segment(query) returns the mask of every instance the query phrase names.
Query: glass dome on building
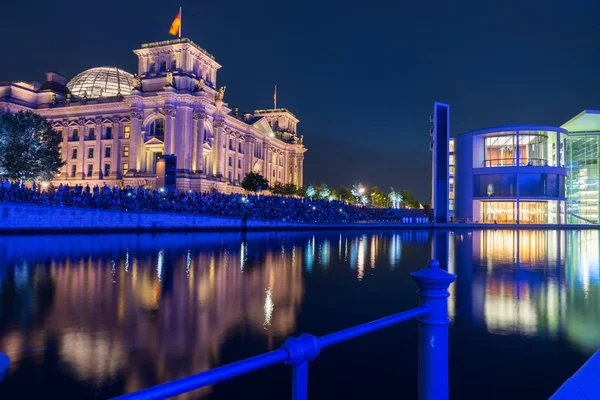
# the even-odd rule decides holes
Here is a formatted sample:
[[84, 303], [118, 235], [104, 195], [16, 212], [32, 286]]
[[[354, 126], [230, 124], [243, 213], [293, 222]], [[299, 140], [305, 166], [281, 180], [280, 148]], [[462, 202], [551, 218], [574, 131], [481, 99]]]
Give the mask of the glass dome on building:
[[73, 96], [78, 97], [97, 98], [131, 94], [132, 86], [132, 81], [133, 75], [116, 67], [96, 67], [84, 71], [75, 76], [72, 80], [67, 83], [67, 86]]

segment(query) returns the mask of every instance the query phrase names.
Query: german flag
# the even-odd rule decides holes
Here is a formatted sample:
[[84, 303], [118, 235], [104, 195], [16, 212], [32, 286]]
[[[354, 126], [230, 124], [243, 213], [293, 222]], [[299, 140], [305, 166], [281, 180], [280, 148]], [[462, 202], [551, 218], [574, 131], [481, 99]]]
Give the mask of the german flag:
[[181, 9], [173, 21], [173, 22], [169, 31], [170, 34], [173, 35], [178, 35], [180, 31], [181, 23]]

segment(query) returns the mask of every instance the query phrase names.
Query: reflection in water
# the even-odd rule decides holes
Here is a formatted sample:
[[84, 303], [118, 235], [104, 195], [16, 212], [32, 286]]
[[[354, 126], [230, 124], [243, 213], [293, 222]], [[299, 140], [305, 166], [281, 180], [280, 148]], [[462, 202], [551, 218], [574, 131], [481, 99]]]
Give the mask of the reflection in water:
[[[600, 347], [600, 255], [598, 231], [459, 231], [453, 232], [429, 231], [300, 234], [249, 234], [243, 238], [236, 234], [188, 235], [133, 235], [13, 237], [0, 241], [0, 293], [0, 350], [8, 353], [13, 361], [9, 375], [0, 392], [22, 371], [27, 376], [45, 375], [51, 354], [59, 360], [56, 368], [72, 379], [71, 385], [93, 387], [100, 398], [127, 392], [213, 368], [222, 363], [276, 348], [285, 337], [316, 329], [324, 333], [415, 306], [414, 286], [408, 273], [424, 266], [431, 253], [440, 258], [441, 266], [459, 275], [456, 284], [450, 287], [449, 311], [457, 330], [466, 325], [469, 335], [526, 337], [550, 340], [558, 347], [565, 339], [585, 355]], [[238, 356], [240, 342], [261, 344]], [[227, 358], [223, 352], [229, 343], [239, 344]], [[210, 387], [186, 398], [215, 394]], [[352, 373], [343, 364], [339, 359], [339, 374]], [[353, 310], [361, 314], [361, 321], [351, 320]], [[466, 348], [452, 349], [453, 354], [470, 351]], [[332, 304], [329, 314], [323, 309]]]
[[565, 337], [585, 354], [600, 346], [600, 267], [599, 234], [597, 230], [581, 231], [476, 231], [469, 235], [462, 233], [455, 234], [456, 253], [453, 260], [458, 270], [459, 281], [453, 291], [457, 293], [450, 305], [451, 313], [454, 308], [471, 309], [462, 315], [459, 310], [457, 318], [471, 316], [474, 322], [484, 326], [491, 334], [520, 335], [532, 337]]
[[200, 251], [174, 245], [155, 251], [146, 251], [134, 248], [106, 257], [101, 255], [93, 258], [82, 253], [71, 257], [54, 259], [49, 269], [43, 263], [15, 265], [12, 282], [3, 280], [3, 290], [13, 284], [21, 294], [12, 299], [20, 317], [32, 320], [38, 304], [43, 304], [48, 290], [52, 290], [51, 303], [34, 326], [6, 326], [6, 320], [2, 321], [3, 331], [0, 337], [0, 349], [9, 354], [16, 369], [30, 355], [33, 349], [45, 349], [48, 342], [55, 342], [59, 357], [73, 369], [77, 379], [101, 386], [113, 381], [121, 374], [127, 375], [125, 391], [138, 390], [148, 385], [148, 373], [153, 374], [151, 381], [162, 382], [218, 366], [219, 346], [232, 330], [245, 326], [255, 334], [271, 337], [285, 337], [294, 331], [297, 311], [303, 297], [302, 260], [291, 258], [289, 250], [282, 260], [281, 253], [267, 250], [257, 255], [242, 274], [236, 266], [243, 265], [245, 246], [233, 250], [233, 246], [215, 247]]

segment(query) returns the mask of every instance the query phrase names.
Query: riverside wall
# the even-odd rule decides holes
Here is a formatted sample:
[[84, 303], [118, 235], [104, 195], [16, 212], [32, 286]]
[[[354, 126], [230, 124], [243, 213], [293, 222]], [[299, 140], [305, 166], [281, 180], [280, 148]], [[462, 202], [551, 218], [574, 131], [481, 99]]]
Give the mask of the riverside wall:
[[[238, 218], [178, 213], [148, 213], [104, 210], [87, 208], [52, 206], [11, 203], [0, 203], [0, 233], [11, 233], [15, 232], [32, 233], [58, 232], [109, 231], [146, 231], [150, 232], [171, 231], [238, 231], [243, 229], [242, 219]], [[431, 226], [428, 222], [415, 223], [413, 217], [413, 223], [398, 224], [390, 223], [295, 223], [271, 220], [248, 220], [246, 224], [246, 230], [286, 230], [345, 229], [425, 228]]]
[[[25, 233], [109, 232], [157, 232], [180, 231], [240, 231], [244, 229], [240, 218], [174, 213], [149, 213], [103, 210], [87, 208], [37, 205], [13, 203], [0, 203], [0, 234]], [[600, 225], [536, 225], [514, 224], [476, 224], [470, 223], [432, 224], [422, 219], [418, 221], [414, 217], [405, 223], [296, 223], [272, 220], [248, 220], [245, 229], [252, 231], [316, 230], [387, 229], [447, 229], [452, 230], [471, 229], [599, 229]]]

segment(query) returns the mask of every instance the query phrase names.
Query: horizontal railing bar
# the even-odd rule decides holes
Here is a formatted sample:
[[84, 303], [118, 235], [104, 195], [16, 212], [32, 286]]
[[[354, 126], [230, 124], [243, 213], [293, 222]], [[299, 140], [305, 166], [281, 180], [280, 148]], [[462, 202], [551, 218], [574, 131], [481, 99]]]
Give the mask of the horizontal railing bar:
[[[251, 372], [286, 361], [290, 361], [290, 354], [284, 348], [219, 367], [190, 376], [114, 398], [115, 400], [162, 399], [171, 397], [217, 383]], [[317, 339], [320, 348], [326, 347], [346, 341], [423, 315], [430, 311], [430, 307], [426, 304], [413, 309], [323, 336]]]
[[397, 314], [379, 319], [374, 321], [350, 328], [323, 336], [318, 339], [321, 348], [327, 347], [345, 341], [370, 333], [377, 330], [385, 328], [398, 323], [403, 322], [428, 313], [430, 310], [429, 306], [425, 305]]
[[171, 397], [230, 379], [241, 375], [286, 361], [289, 357], [289, 353], [284, 349], [280, 349], [274, 351], [219, 367], [187, 377], [141, 390], [130, 394], [126, 394], [113, 399], [128, 400], [142, 400], [163, 399]]

